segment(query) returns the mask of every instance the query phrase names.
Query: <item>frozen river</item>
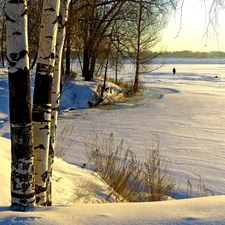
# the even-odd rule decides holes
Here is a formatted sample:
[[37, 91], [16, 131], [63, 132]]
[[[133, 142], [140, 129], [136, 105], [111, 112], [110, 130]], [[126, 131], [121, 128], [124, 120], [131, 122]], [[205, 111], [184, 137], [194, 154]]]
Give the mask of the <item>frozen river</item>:
[[[214, 65], [211, 61], [206, 64], [190, 64], [190, 60], [187, 64], [175, 61], [170, 64], [165, 64], [158, 70], [144, 75], [140, 78], [147, 90], [143, 96], [139, 97], [133, 102], [127, 102], [139, 107], [117, 107], [117, 110], [102, 110], [98, 108], [77, 111], [76, 120], [72, 119], [60, 120], [60, 127], [74, 124], [74, 141], [77, 143], [66, 153], [65, 160], [71, 163], [82, 165], [85, 161], [82, 137], [88, 136], [93, 126], [101, 132], [107, 134], [113, 132], [117, 141], [123, 138], [125, 145], [130, 147], [139, 157], [143, 159], [145, 146], [150, 144], [152, 137], [156, 137], [160, 142], [165, 155], [167, 159], [171, 164], [172, 174], [176, 176], [179, 187], [178, 196], [182, 198], [186, 196], [187, 182], [188, 176], [193, 186], [193, 195], [197, 195], [197, 191], [199, 183], [199, 177], [201, 177], [207, 188], [211, 190], [216, 194], [225, 194], [225, 179], [224, 175], [225, 167], [225, 72], [225, 66], [221, 60]], [[126, 65], [121, 71], [121, 76], [130, 79], [133, 75], [133, 69], [131, 65]], [[175, 67], [177, 71], [176, 75], [172, 75], [172, 69]]]

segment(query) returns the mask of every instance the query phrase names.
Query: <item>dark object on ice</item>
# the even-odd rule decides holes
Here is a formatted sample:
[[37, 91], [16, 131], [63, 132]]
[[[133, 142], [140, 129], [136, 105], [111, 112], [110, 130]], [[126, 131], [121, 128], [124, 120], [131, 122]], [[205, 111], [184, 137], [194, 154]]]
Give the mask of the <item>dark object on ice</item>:
[[86, 166], [86, 163], [84, 163], [81, 167], [83, 170]]
[[215, 77], [216, 78], [218, 78], [217, 74]]
[[175, 76], [176, 70], [174, 67], [172, 71]]
[[161, 94], [159, 95], [159, 99], [161, 99], [165, 96], [162, 94]]

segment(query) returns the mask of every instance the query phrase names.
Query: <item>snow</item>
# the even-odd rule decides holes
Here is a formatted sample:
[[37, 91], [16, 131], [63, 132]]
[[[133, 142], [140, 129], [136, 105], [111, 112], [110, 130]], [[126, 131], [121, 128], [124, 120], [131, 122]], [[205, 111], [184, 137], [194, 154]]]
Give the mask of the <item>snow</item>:
[[[103, 84], [103, 80], [101, 79], [96, 80], [88, 82], [84, 82], [82, 78], [78, 77], [76, 79], [70, 78], [64, 85], [62, 91], [62, 95], [59, 107], [59, 109], [64, 111], [68, 109], [82, 109], [97, 105], [100, 101], [101, 97], [101, 87]], [[120, 88], [116, 85], [110, 82], [106, 82], [106, 86], [104, 94], [104, 103], [109, 103], [111, 99], [112, 100], [115, 100], [117, 96], [121, 96], [118, 94], [121, 92]]]
[[[131, 225], [142, 224], [225, 224], [224, 207], [225, 198], [224, 191], [225, 176], [224, 176], [225, 166], [224, 162], [225, 144], [224, 140], [225, 136], [225, 80], [223, 59], [215, 60], [208, 60], [193, 64], [185, 59], [173, 60], [158, 70], [142, 76], [142, 81], [147, 90], [141, 94], [130, 99], [124, 103], [111, 106], [103, 106], [86, 109], [85, 105], [89, 97], [83, 95], [79, 97], [82, 107], [76, 104], [77, 110], [60, 113], [58, 124], [59, 134], [66, 125], [74, 128], [70, 140], [75, 143], [65, 150], [65, 155], [61, 158], [55, 158], [53, 177], [53, 207], [39, 207], [24, 213], [10, 211], [10, 136], [8, 114], [7, 69], [0, 69], [0, 158], [1, 166], [0, 175], [1, 179], [0, 192], [0, 224], [99, 224], [127, 224]], [[108, 188], [101, 179], [94, 173], [80, 167], [86, 162], [83, 138], [89, 135], [93, 126], [103, 134], [114, 133], [115, 141], [119, 142], [123, 137], [125, 146], [130, 147], [141, 160], [144, 156], [145, 145], [150, 144], [153, 137], [159, 140], [163, 150], [163, 154], [170, 163], [171, 173], [176, 177], [178, 190], [173, 200], [148, 203], [104, 203]], [[200, 177], [208, 189], [213, 192], [215, 196], [199, 197], [198, 188]], [[133, 69], [131, 65], [125, 65], [120, 74], [130, 79]], [[186, 194], [188, 178], [194, 188], [189, 199]], [[66, 97], [62, 103], [72, 108]], [[172, 67], [176, 68], [176, 75], [172, 74]], [[76, 85], [70, 85], [70, 89], [76, 87]], [[86, 89], [85, 94], [89, 93], [90, 89]], [[113, 70], [110, 74], [113, 78]]]

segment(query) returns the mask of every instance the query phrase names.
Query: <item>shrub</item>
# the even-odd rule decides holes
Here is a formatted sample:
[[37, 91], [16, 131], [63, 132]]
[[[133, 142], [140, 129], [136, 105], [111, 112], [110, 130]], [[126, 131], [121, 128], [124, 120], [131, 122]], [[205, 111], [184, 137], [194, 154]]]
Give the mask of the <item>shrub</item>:
[[122, 155], [123, 151], [123, 139], [120, 143], [115, 149], [114, 142], [114, 136], [112, 132], [107, 138], [101, 138], [98, 133], [99, 132], [94, 131], [89, 138], [85, 140], [86, 154], [88, 159], [88, 163], [93, 171], [97, 172], [100, 176], [109, 186], [112, 190], [111, 195], [114, 191], [122, 197], [122, 201], [132, 201], [134, 194], [138, 192], [138, 186], [140, 186], [140, 182], [139, 179], [141, 171], [139, 164], [139, 162], [133, 152], [128, 149], [126, 150], [124, 155]]
[[153, 140], [150, 144], [150, 148], [148, 145], [145, 150], [146, 154], [146, 155], [145, 159], [143, 163], [143, 173], [144, 195], [144, 201], [159, 201], [165, 199], [174, 192], [175, 192], [175, 187], [176, 183], [175, 178], [171, 176], [169, 170], [170, 166], [168, 162], [165, 160], [161, 154], [161, 150], [159, 141], [157, 141]]
[[134, 95], [133, 90], [133, 80], [124, 80], [124, 78], [120, 78], [119, 81], [118, 79], [116, 83], [114, 80], [115, 79], [109, 79], [110, 82], [114, 83], [120, 87], [125, 97], [132, 97]]

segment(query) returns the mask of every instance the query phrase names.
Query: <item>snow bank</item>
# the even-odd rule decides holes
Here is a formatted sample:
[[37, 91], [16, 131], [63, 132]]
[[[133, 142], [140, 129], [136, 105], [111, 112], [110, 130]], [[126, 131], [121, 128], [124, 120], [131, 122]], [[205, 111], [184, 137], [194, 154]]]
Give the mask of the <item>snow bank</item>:
[[103, 81], [101, 80], [96, 80], [88, 82], [87, 81], [83, 81], [80, 79], [69, 79], [64, 85], [63, 87], [61, 99], [59, 108], [61, 109], [59, 110], [72, 109], [82, 109], [91, 107], [96, 105], [103, 101], [104, 104], [113, 103], [118, 98], [122, 98], [121, 96], [121, 92], [120, 88], [116, 85], [110, 82], [107, 82], [106, 85], [104, 92], [103, 98], [102, 100], [101, 93], [102, 86]]

